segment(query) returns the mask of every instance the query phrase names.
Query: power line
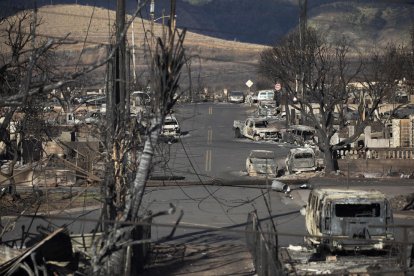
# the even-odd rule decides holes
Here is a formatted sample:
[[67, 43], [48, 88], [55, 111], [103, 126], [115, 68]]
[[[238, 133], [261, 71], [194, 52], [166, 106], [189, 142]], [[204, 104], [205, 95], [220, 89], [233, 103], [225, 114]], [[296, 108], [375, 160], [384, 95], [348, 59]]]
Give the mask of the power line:
[[86, 33], [85, 40], [84, 38], [82, 49], [77, 62], [75, 69], [78, 67], [78, 63], [79, 64], [83, 53], [86, 45], [86, 43], [88, 36], [92, 21], [95, 12], [95, 8], [96, 0], [95, 1], [93, 8], [92, 13], [90, 17], [88, 27]]

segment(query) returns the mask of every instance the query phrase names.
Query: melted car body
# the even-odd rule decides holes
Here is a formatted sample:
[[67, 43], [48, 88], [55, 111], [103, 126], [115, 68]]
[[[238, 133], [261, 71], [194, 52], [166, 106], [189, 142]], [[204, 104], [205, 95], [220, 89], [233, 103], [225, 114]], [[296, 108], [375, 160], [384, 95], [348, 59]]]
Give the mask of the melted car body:
[[263, 150], [252, 150], [246, 160], [246, 169], [249, 176], [265, 175], [276, 176], [277, 172], [277, 166], [275, 154], [273, 151]]
[[306, 239], [310, 244], [327, 247], [331, 250], [361, 250], [384, 249], [387, 240], [393, 240], [393, 234], [387, 226], [393, 222], [392, 209], [384, 194], [378, 191], [349, 190], [341, 189], [320, 188], [312, 190], [309, 196], [305, 214], [307, 232], [312, 236]]
[[297, 172], [314, 171], [318, 168], [314, 150], [311, 148], [307, 148], [303, 147], [305, 148], [298, 148], [290, 149], [285, 162], [286, 162], [286, 168], [289, 173]]
[[177, 139], [180, 137], [181, 133], [180, 126], [176, 118], [172, 115], [169, 115], [165, 117], [164, 123], [162, 127], [161, 136], [168, 138], [172, 140]]

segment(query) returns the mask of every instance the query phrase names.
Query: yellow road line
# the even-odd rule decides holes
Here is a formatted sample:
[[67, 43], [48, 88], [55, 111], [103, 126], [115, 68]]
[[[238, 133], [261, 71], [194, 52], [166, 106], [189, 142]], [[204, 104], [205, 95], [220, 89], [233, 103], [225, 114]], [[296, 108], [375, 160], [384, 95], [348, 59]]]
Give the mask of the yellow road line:
[[212, 152], [209, 148], [207, 151], [206, 149], [205, 164], [205, 171], [207, 172], [211, 171], [211, 166]]
[[207, 134], [208, 134], [207, 137], [207, 145], [211, 145], [212, 143], [213, 131], [211, 127], [209, 127]]

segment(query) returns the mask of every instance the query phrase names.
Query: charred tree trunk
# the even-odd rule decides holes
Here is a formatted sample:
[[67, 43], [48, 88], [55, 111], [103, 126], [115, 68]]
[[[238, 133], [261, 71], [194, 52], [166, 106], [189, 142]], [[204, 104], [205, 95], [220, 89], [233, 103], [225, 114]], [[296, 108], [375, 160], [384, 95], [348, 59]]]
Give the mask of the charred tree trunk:
[[333, 150], [332, 146], [328, 145], [330, 144], [328, 142], [325, 147], [325, 145], [321, 148], [324, 154], [324, 161], [325, 169], [325, 173], [328, 174], [337, 170], [338, 169], [337, 162], [334, 150]]

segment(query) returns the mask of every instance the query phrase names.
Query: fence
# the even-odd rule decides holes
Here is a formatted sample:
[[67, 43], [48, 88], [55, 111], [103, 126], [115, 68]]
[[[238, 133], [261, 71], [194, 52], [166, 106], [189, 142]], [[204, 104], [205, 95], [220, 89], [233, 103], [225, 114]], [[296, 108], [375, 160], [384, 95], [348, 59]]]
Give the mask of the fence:
[[336, 151], [336, 155], [338, 159], [414, 159], [414, 148], [366, 148], [364, 149], [345, 149]]
[[[266, 231], [266, 234], [263, 230], [258, 219], [256, 212], [251, 212], [248, 216], [246, 227], [246, 240], [248, 248], [252, 255], [255, 268], [258, 276], [277, 275], [282, 275], [283, 271], [278, 256], [278, 246], [277, 235], [271, 233], [274, 231]], [[268, 226], [269, 230], [270, 228], [269, 224]]]

